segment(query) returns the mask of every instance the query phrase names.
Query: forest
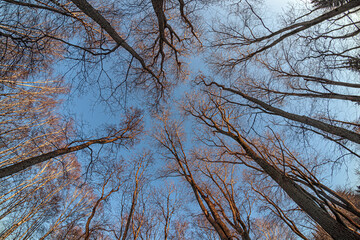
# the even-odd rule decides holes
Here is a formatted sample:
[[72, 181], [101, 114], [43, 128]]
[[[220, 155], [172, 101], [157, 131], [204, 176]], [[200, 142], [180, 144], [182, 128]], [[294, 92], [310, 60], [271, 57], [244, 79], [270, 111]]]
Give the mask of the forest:
[[360, 239], [360, 77], [360, 0], [301, 0], [295, 1], [249, 0], [0, 0], [0, 240], [10, 239], [112, 240], [293, 240]]

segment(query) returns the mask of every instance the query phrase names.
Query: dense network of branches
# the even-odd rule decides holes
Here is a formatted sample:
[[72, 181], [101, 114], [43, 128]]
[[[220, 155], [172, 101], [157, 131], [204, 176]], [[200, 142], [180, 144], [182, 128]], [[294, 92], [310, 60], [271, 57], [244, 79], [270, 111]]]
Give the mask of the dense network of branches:
[[[79, 239], [219, 239], [223, 240], [280, 239], [360, 239], [360, 195], [355, 186], [345, 185], [345, 175], [339, 181], [340, 188], [331, 183], [332, 177], [342, 165], [353, 166], [341, 171], [351, 175], [358, 170], [360, 135], [359, 111], [360, 35], [360, 0], [317, 0], [298, 2], [282, 12], [281, 19], [269, 13], [266, 1], [254, 0], [226, 1], [194, 0], [129, 0], [125, 1], [51, 0], [0, 0], [0, 239]], [[102, 112], [89, 113], [72, 107], [71, 102], [77, 101], [79, 95], [85, 97], [88, 105], [101, 104]], [[78, 117], [86, 114], [88, 123], [81, 124]], [[72, 117], [64, 109], [72, 109]]]

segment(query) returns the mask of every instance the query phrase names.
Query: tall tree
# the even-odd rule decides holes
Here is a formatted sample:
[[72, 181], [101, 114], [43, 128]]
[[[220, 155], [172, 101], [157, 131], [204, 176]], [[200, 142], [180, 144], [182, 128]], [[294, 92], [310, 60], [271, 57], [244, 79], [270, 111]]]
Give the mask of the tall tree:
[[[109, 84], [108, 94], [110, 99], [116, 98], [123, 88], [139, 88], [150, 94], [149, 102], [158, 103], [168, 93], [178, 80], [186, 77], [185, 57], [192, 51], [200, 48], [199, 29], [195, 27], [192, 20], [197, 18], [197, 9], [207, 2], [193, 1], [138, 1], [114, 2], [106, 5], [96, 2], [83, 0], [65, 1], [21, 1], [7, 0], [0, 3], [4, 13], [1, 22], [1, 43], [3, 47], [2, 60], [5, 66], [3, 73], [22, 68], [29, 72], [42, 67], [49, 66], [51, 62], [60, 58], [70, 59], [72, 65], [80, 64], [79, 73], [90, 81], [100, 81], [99, 88], [105, 88]], [[110, 70], [106, 67], [109, 56], [113, 59], [111, 64], [116, 64], [118, 70], [120, 66], [125, 71], [119, 73]], [[99, 71], [96, 78], [90, 75], [90, 67]], [[22, 17], [18, 17], [21, 11]], [[120, 76], [120, 80], [114, 80]], [[86, 85], [78, 82], [79, 85]]]
[[[354, 113], [360, 101], [358, 94], [359, 52], [359, 15], [360, 4], [358, 0], [316, 0], [300, 3], [282, 16], [282, 20], [273, 25], [259, 0], [223, 1], [216, 7], [229, 6], [225, 17], [217, 18], [210, 27], [199, 20], [215, 10], [203, 8], [217, 1], [189, 0], [132, 0], [126, 1], [48, 0], [2, 0], [0, 4], [0, 162], [0, 204], [1, 238], [112, 239], [182, 239], [199, 238], [242, 239], [311, 238], [310, 225], [316, 225], [315, 236], [322, 234], [337, 239], [359, 239], [359, 212], [356, 195], [340, 193], [323, 184], [321, 170], [328, 170], [332, 163], [359, 158], [356, 145], [360, 143], [359, 124], [356, 114], [338, 113], [338, 109]], [[112, 110], [125, 109], [124, 118], [102, 129], [102, 134], [79, 134], [72, 120], [65, 121], [58, 113], [59, 99], [69, 93], [70, 77], [73, 86], [91, 88], [95, 99], [104, 100]], [[143, 124], [142, 111], [127, 109], [129, 90], [136, 90], [135, 99], [153, 106], [160, 114], [167, 100], [173, 101], [173, 94], [183, 92], [184, 88], [173, 91], [176, 84], [185, 79], [194, 83], [195, 93], [186, 96], [181, 106], [191, 123], [197, 126], [193, 132], [170, 119], [168, 115], [153, 120], [160, 125]], [[150, 126], [154, 129], [157, 142], [165, 154], [158, 163], [150, 166], [151, 154], [145, 154], [135, 160], [122, 150], [142, 151], [131, 147], [149, 133], [142, 128]], [[185, 66], [190, 62], [196, 62], [198, 50], [204, 50], [211, 73], [200, 74], [194, 79]], [[185, 184], [196, 205], [180, 200], [177, 188], [161, 188], [157, 182], [178, 176], [176, 185]], [[63, 68], [69, 72], [67, 79], [53, 77]], [[159, 179], [157, 167], [166, 169]], [[185, 132], [194, 142], [185, 142]], [[179, 104], [170, 102], [171, 111]]]
[[[239, 200], [242, 196], [236, 192], [236, 175], [230, 159], [221, 157], [221, 153], [212, 153], [211, 149], [195, 150], [189, 155], [183, 145], [183, 134], [180, 125], [170, 119], [168, 115], [164, 115], [161, 120], [163, 125], [162, 130], [156, 133], [156, 139], [166, 151], [166, 156], [174, 162], [171, 166], [169, 172], [183, 177], [189, 185], [200, 208], [205, 218], [217, 233], [221, 239], [234, 239], [239, 238], [246, 240], [250, 240], [250, 218], [249, 214], [251, 211], [250, 205], [244, 210], [239, 205], [245, 205], [249, 199]], [[248, 215], [243, 213], [248, 211]]]
[[[319, 182], [314, 174], [310, 171], [308, 167], [300, 162], [293, 153], [287, 150], [287, 146], [282, 144], [279, 146], [272, 144], [264, 143], [259, 140], [250, 138], [241, 126], [241, 118], [243, 113], [238, 110], [238, 106], [235, 101], [228, 98], [222, 99], [221, 93], [205, 89], [206, 97], [198, 99], [194, 98], [189, 100], [185, 107], [185, 111], [194, 117], [213, 133], [214, 143], [215, 147], [224, 147], [228, 148], [238, 156], [247, 156], [240, 161], [245, 165], [271, 177], [288, 195], [296, 204], [327, 232], [336, 239], [340, 239], [345, 236], [349, 239], [358, 239], [359, 235], [354, 231], [352, 227], [348, 227], [343, 224], [343, 216], [338, 209], [342, 208], [359, 215], [359, 210], [350, 202], [340, 196]], [[236, 144], [231, 148], [222, 136], [233, 140]]]
[[[310, 172], [308, 166], [304, 165], [307, 169], [294, 179], [288, 174], [285, 166], [281, 166], [279, 157], [279, 165], [274, 164], [273, 155], [255, 139], [266, 139], [266, 129], [271, 129], [273, 136], [286, 135], [291, 131], [295, 134], [303, 134], [307, 142], [316, 139], [309, 152], [323, 155], [321, 144], [316, 145], [316, 141], [322, 141], [335, 149], [334, 143], [340, 147], [341, 152], [337, 157], [331, 156], [333, 164], [337, 162], [342, 153], [358, 158], [356, 148], [360, 141], [358, 130], [358, 119], [351, 114], [339, 114], [335, 109], [344, 108], [350, 112], [358, 105], [357, 82], [358, 75], [357, 71], [359, 22], [357, 16], [359, 12], [359, 1], [312, 1], [313, 5], [308, 5], [297, 11], [295, 6], [283, 20], [283, 26], [271, 25], [264, 15], [266, 14], [255, 1], [247, 1], [233, 4], [237, 6], [228, 21], [213, 25], [213, 39], [209, 42], [214, 48], [214, 52], [210, 59], [214, 72], [219, 75], [210, 77], [200, 75], [197, 80], [206, 96], [197, 103], [189, 103], [186, 111], [218, 135], [226, 136], [234, 140], [252, 160], [267, 174], [313, 219], [329, 234], [336, 239], [345, 238], [338, 231], [348, 232], [348, 239], [358, 239], [356, 222], [350, 227], [344, 223], [349, 218], [341, 213], [343, 207], [351, 211], [347, 206], [354, 205], [323, 185], [312, 177], [317, 175]], [[298, 163], [292, 162], [285, 165], [299, 172]], [[291, 139], [286, 139], [286, 146], [292, 145]], [[326, 161], [314, 165], [309, 168], [317, 168]], [[319, 202], [330, 201], [330, 207]], [[307, 177], [304, 183], [298, 176]], [[280, 156], [286, 152], [283, 147]]]

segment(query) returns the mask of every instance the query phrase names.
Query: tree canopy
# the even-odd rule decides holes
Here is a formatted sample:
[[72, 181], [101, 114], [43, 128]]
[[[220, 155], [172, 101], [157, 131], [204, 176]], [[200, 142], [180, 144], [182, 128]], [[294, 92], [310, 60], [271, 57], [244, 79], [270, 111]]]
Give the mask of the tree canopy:
[[[279, 13], [269, 9], [269, 1], [257, 0], [221, 1], [199, 0], [133, 0], [122, 1], [54, 0], [1, 0], [0, 5], [0, 220], [0, 239], [219, 239], [223, 240], [278, 239], [360, 239], [360, 196], [355, 185], [346, 184], [346, 175], [337, 184], [331, 183], [338, 172], [359, 176], [359, 128], [360, 0], [318, 0], [294, 2], [276, 6], [284, 9]], [[85, 112], [78, 106], [79, 96], [85, 98], [86, 104], [102, 111]]]

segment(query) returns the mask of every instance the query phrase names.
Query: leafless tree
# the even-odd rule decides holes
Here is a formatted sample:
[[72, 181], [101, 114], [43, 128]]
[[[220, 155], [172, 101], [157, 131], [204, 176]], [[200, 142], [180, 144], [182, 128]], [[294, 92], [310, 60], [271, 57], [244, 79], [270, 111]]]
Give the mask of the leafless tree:
[[[231, 95], [240, 96], [236, 103], [248, 104], [264, 113], [279, 116], [289, 122], [293, 126], [316, 133], [340, 145], [342, 149], [356, 156], [356, 152], [348, 142], [360, 143], [357, 129], [358, 119], [342, 115], [330, 110], [339, 104], [351, 110], [358, 102], [359, 98], [356, 92], [359, 86], [356, 82], [357, 74], [351, 70], [356, 70], [359, 44], [357, 38], [359, 31], [357, 16], [359, 9], [359, 1], [313, 1], [314, 5], [304, 6], [305, 10], [296, 12], [296, 7], [291, 13], [293, 17], [284, 18], [284, 26], [273, 31], [260, 16], [258, 6], [250, 1], [245, 1], [243, 5], [244, 12], [248, 15], [242, 16], [240, 12], [234, 14], [239, 23], [237, 27], [230, 22], [214, 27], [215, 40], [212, 45], [217, 48], [216, 52], [227, 51], [242, 52], [237, 56], [231, 53], [229, 56], [221, 55], [219, 59], [213, 58], [214, 68], [218, 69], [220, 74], [229, 74], [229, 81], [217, 81], [216, 79], [198, 80], [207, 85], [216, 86]], [[303, 105], [302, 109], [296, 109], [299, 102], [313, 103]], [[327, 2], [329, 6], [322, 6]]]
[[[0, 4], [0, 161], [0, 223], [3, 227], [0, 238], [31, 239], [188, 239], [192, 238], [229, 239], [309, 239], [311, 233], [337, 239], [360, 239], [358, 199], [356, 194], [335, 191], [323, 184], [321, 171], [342, 159], [359, 158], [356, 145], [360, 143], [359, 122], [356, 115], [337, 113], [338, 108], [352, 113], [360, 102], [358, 94], [359, 54], [359, 14], [360, 4], [358, 0], [314, 0], [295, 4], [275, 25], [269, 21], [259, 0], [223, 1], [219, 6], [229, 6], [227, 17], [202, 26], [203, 9], [214, 1], [194, 0], [136, 0], [103, 2], [83, 0], [26, 0], [2, 0]], [[154, 106], [161, 117], [154, 119], [154, 135], [163, 155], [159, 164], [152, 165], [153, 156], [146, 151], [132, 148], [134, 144], [147, 137], [148, 132], [144, 131], [143, 114], [140, 110], [125, 110], [124, 117], [112, 126], [105, 127], [95, 135], [83, 133], [81, 137], [72, 120], [64, 120], [57, 111], [61, 97], [68, 96], [70, 79], [56, 76], [57, 69], [63, 62], [71, 65], [68, 75], [78, 88], [88, 85], [98, 97], [114, 109], [126, 101], [129, 90], [136, 90], [137, 99]], [[181, 124], [162, 111], [167, 100], [172, 100], [173, 88], [184, 79], [192, 81], [195, 94], [187, 95], [181, 106], [185, 119], [195, 125], [194, 130], [182, 129]], [[197, 54], [199, 50], [204, 50], [211, 73], [199, 74], [193, 80], [186, 67], [191, 55]], [[171, 179], [178, 181], [174, 186], [184, 184], [192, 202], [182, 199], [182, 188], [168, 187], [158, 183]], [[288, 137], [296, 135], [310, 145], [306, 155], [296, 141]], [[323, 143], [329, 149], [341, 150], [335, 157], [322, 150]], [[126, 150], [146, 153], [131, 157]], [[189, 146], [185, 138], [187, 133], [192, 141]], [[170, 103], [171, 112], [177, 103]], [[158, 148], [153, 152], [158, 157]]]
[[[4, 67], [1, 74], [22, 70], [27, 73], [33, 73], [51, 66], [51, 62], [64, 58], [70, 59], [72, 65], [79, 66], [74, 72], [82, 72], [85, 77], [90, 79], [89, 68], [96, 69], [101, 73], [91, 80], [98, 81], [100, 89], [104, 92], [109, 91], [107, 98], [116, 98], [123, 88], [139, 88], [153, 96], [148, 100], [157, 103], [166, 96], [178, 80], [186, 77], [185, 57], [192, 51], [201, 48], [200, 31], [193, 22], [198, 20], [197, 10], [207, 1], [142, 1], [112, 2], [106, 5], [85, 0], [63, 1], [24, 1], [4, 0], [1, 4], [3, 15], [1, 22], [1, 44], [3, 49], [1, 63]], [[116, 75], [104, 66], [110, 55], [125, 72], [120, 74], [121, 81], [115, 81]], [[105, 90], [108, 80], [111, 88]], [[22, 18], [17, 17], [21, 12]]]
[[[92, 194], [91, 189], [87, 187], [81, 181], [79, 173], [80, 167], [75, 157], [69, 157], [62, 159], [62, 163], [58, 162], [50, 161], [37, 167], [35, 175], [29, 170], [22, 174], [28, 177], [26, 178], [19, 176], [10, 180], [6, 179], [2, 181], [3, 186], [1, 190], [1, 220], [3, 228], [0, 238], [5, 239], [9, 238], [28, 239], [37, 236], [42, 239], [51, 234], [60, 231], [67, 222], [77, 223], [81, 218], [85, 217], [87, 211], [90, 207], [92, 202]], [[49, 228], [45, 230], [43, 224], [49, 225]]]
[[[335, 192], [321, 183], [311, 171], [283, 144], [279, 137], [275, 135], [275, 140], [272, 140], [275, 144], [262, 143], [262, 141], [248, 137], [240, 125], [242, 113], [237, 110], [238, 106], [233, 106], [234, 102], [227, 98], [223, 99], [221, 93], [214, 90], [210, 90], [206, 88], [204, 91], [206, 96], [198, 99], [195, 97], [187, 102], [185, 107], [185, 111], [196, 119], [213, 133], [215, 138], [222, 139], [225, 137], [233, 140], [238, 149], [233, 151], [239, 156], [246, 156], [242, 160], [243, 164], [271, 177], [302, 210], [306, 213], [327, 232], [336, 239], [346, 236], [350, 239], [359, 239], [358, 234], [352, 229], [357, 229], [357, 224], [353, 221], [353, 227], [349, 227], [343, 224], [343, 218], [349, 220], [347, 216], [342, 214], [339, 210], [341, 208], [351, 213], [358, 214], [358, 209], [350, 202], [340, 196]], [[287, 223], [291, 228], [291, 221], [287, 221], [285, 215], [284, 217]], [[218, 140], [222, 143], [226, 140]]]
[[[213, 160], [210, 148], [200, 152], [194, 151], [189, 157], [183, 145], [183, 134], [179, 125], [173, 121], [165, 114], [161, 119], [163, 123], [163, 128], [161, 132], [157, 133], [156, 138], [162, 147], [167, 150], [167, 158], [172, 159], [174, 164], [170, 171], [182, 176], [190, 186], [193, 192], [195, 198], [204, 216], [218, 234], [221, 239], [250, 239], [249, 233], [250, 229], [249, 215], [246, 216], [240, 208], [238, 200], [239, 197], [235, 191], [235, 181], [232, 168], [221, 156], [219, 159]], [[245, 211], [251, 212], [249, 205]], [[220, 154], [214, 154], [215, 156]]]

